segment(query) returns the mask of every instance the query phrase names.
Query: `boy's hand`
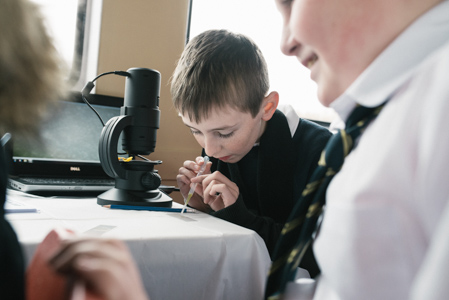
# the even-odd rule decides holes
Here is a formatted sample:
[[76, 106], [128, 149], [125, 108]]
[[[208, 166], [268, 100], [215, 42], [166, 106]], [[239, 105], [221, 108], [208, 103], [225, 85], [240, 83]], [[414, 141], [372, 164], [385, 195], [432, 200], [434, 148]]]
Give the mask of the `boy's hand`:
[[[239, 190], [238, 186], [219, 171], [216, 171], [212, 174], [204, 175], [192, 178], [191, 182], [198, 182], [197, 192], [201, 194], [203, 198], [204, 203], [210, 206], [214, 211], [218, 211], [235, 203], [239, 195]], [[198, 188], [202, 184], [202, 191], [199, 191]]]
[[[192, 179], [196, 177], [201, 167], [204, 162], [203, 157], [200, 156], [196, 158], [196, 161], [192, 161], [188, 160], [184, 162], [183, 167], [180, 168], [177, 177], [177, 183], [181, 193], [184, 199], [187, 199], [188, 193], [191, 187]], [[201, 181], [199, 181], [198, 185], [194, 194], [189, 202], [189, 206], [193, 207], [201, 211], [206, 212], [210, 210], [208, 206], [203, 203], [203, 198], [197, 193], [200, 192], [202, 196], [202, 190]], [[210, 174], [210, 169], [212, 164], [213, 163], [209, 162], [203, 174]]]

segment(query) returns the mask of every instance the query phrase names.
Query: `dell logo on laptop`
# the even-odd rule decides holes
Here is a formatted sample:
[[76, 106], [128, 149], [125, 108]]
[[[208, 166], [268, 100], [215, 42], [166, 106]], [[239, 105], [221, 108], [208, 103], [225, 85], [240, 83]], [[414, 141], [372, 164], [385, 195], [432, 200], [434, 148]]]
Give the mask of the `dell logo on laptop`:
[[76, 167], [72, 166], [70, 167], [70, 171], [74, 171], [78, 172], [81, 171], [80, 167]]

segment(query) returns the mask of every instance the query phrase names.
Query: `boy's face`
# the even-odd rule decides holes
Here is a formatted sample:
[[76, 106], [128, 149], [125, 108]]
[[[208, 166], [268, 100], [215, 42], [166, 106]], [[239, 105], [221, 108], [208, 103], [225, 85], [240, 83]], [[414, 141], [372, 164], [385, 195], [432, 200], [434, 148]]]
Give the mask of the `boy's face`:
[[388, 20], [384, 16], [389, 13], [387, 1], [373, 0], [296, 0], [290, 1], [276, 0], [277, 7], [283, 18], [283, 31], [281, 45], [282, 52], [287, 55], [296, 56], [301, 63], [311, 70], [311, 78], [318, 84], [318, 96], [322, 104], [327, 106], [345, 91], [349, 86], [386, 46], [395, 36], [398, 25]]
[[235, 163], [239, 161], [250, 151], [254, 144], [258, 141], [264, 130], [265, 124], [262, 110], [254, 119], [250, 113], [244, 113], [229, 107], [212, 110], [207, 119], [202, 120], [199, 124], [189, 119], [188, 115], [180, 115], [184, 123], [189, 128], [199, 144], [204, 148], [207, 155], [214, 157], [228, 163]]

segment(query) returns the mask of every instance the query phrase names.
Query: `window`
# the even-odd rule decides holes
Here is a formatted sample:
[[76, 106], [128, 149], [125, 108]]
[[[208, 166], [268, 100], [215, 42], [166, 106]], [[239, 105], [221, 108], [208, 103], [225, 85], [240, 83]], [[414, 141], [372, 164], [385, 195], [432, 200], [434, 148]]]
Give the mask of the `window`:
[[308, 69], [304, 67], [294, 58], [283, 55], [280, 50], [280, 41], [282, 26], [282, 19], [275, 6], [274, 0], [193, 0], [191, 13], [190, 30], [189, 34], [190, 38], [208, 29], [226, 29], [244, 34], [252, 38], [262, 51], [267, 62], [270, 78], [271, 90], [279, 91], [281, 104], [291, 104], [301, 117], [324, 122], [331, 122], [336, 115], [334, 111], [321, 105], [316, 97], [316, 85], [310, 78]]
[[87, 0], [30, 0], [38, 5], [44, 18], [45, 24], [50, 35], [53, 39], [56, 48], [63, 59], [66, 63], [69, 70], [69, 74], [67, 74], [67, 79], [76, 84], [80, 76], [83, 51], [85, 23]]

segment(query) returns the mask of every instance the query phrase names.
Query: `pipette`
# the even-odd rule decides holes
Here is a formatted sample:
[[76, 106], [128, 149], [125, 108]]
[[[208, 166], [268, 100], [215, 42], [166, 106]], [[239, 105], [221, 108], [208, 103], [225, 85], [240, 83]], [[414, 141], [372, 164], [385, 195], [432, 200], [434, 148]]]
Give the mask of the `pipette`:
[[[181, 212], [181, 214], [183, 214], [189, 202], [195, 191], [197, 184], [198, 183], [194, 183], [191, 188], [189, 192], [183, 208]], [[202, 175], [205, 170], [206, 166], [209, 161], [209, 157], [208, 156], [204, 156], [203, 161], [204, 159], [204, 162], [196, 176], [197, 177], [201, 175]]]

